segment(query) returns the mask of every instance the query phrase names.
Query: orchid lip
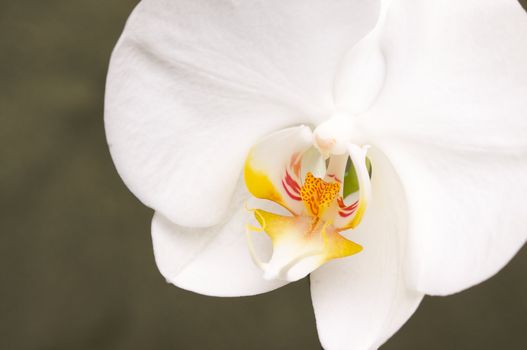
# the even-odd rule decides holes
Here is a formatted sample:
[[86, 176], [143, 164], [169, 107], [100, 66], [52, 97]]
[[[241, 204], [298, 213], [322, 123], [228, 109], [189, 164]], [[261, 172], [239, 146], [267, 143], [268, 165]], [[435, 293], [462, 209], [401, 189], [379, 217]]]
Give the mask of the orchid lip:
[[[287, 143], [288, 129], [276, 135], [273, 141], [273, 135], [267, 138], [265, 143], [256, 145], [247, 158], [245, 169], [245, 179], [247, 187], [254, 197], [272, 201], [287, 209], [290, 215], [282, 215], [256, 208], [250, 209], [259, 225], [248, 225], [246, 234], [249, 252], [254, 262], [264, 273], [263, 278], [291, 281], [300, 279], [330, 260], [349, 256], [361, 252], [362, 246], [341, 235], [341, 232], [355, 228], [360, 224], [371, 196], [371, 185], [366, 163], [367, 146], [361, 146], [333, 137], [323, 139], [315, 134], [308, 143], [306, 137], [300, 138], [303, 146], [288, 153], [274, 170], [265, 172], [264, 165], [273, 165], [274, 152], [279, 149], [280, 142]], [[252, 232], [265, 232], [272, 242], [273, 251], [269, 260], [264, 262], [259, 258], [252, 241]], [[353, 165], [358, 183], [359, 190], [347, 198], [343, 198], [346, 165], [349, 159]], [[317, 167], [306, 160], [306, 155], [309, 149], [317, 149], [321, 158], [326, 159], [327, 150], [327, 166], [322, 177], [313, 175]], [[273, 152], [266, 154], [265, 145]], [[261, 154], [267, 155], [267, 159], [261, 160]], [[340, 142], [336, 154], [334, 148]], [[339, 152], [343, 146], [346, 152]], [[348, 203], [350, 197], [352, 202]]]

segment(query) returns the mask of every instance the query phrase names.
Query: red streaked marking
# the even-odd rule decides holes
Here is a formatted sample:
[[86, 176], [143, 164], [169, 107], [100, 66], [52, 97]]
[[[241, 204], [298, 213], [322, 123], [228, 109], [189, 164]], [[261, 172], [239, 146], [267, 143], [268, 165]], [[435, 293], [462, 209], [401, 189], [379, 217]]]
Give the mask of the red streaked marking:
[[287, 170], [286, 169], [285, 178], [285, 182], [290, 186], [291, 190], [297, 194], [299, 194], [301, 189], [297, 182], [292, 178]]
[[293, 170], [294, 174], [298, 177], [300, 176], [300, 170], [301, 166], [302, 154], [298, 153], [294, 153], [291, 158], [290, 161], [289, 167]]
[[354, 213], [356, 208], [354, 208], [354, 210], [350, 212], [345, 212], [339, 211], [338, 214], [339, 212], [339, 216], [343, 217], [345, 217], [343, 218], [348, 217]]
[[338, 212], [340, 216], [344, 218], [347, 217], [351, 216], [356, 210], [358, 206], [358, 201], [356, 201], [350, 205], [346, 206], [341, 196], [337, 201], [340, 209]]
[[326, 175], [330, 178], [333, 178], [336, 182], [341, 183], [342, 181], [334, 174], [328, 174]]
[[301, 199], [302, 198], [298, 196], [291, 193], [286, 184], [284, 181], [285, 180], [282, 180], [282, 184], [284, 189], [289, 196], [290, 197], [295, 200], [300, 201]]
[[299, 152], [292, 154], [289, 163], [285, 170], [285, 174], [282, 180], [282, 185], [288, 196], [294, 200], [298, 201], [302, 200], [300, 195], [301, 187], [297, 181], [290, 175], [289, 170], [298, 178], [300, 177], [301, 163], [303, 154]]
[[348, 206], [347, 207], [342, 198], [343, 197], [339, 197], [337, 200], [339, 207], [342, 211], [346, 211], [355, 210], [358, 204], [358, 201], [356, 201], [350, 205]]

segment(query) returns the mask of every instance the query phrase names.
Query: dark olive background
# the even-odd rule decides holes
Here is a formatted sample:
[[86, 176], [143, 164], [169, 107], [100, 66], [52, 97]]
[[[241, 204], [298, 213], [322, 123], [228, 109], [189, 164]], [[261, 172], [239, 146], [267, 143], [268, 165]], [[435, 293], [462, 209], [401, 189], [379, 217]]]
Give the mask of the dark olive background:
[[[152, 211], [142, 205], [127, 190], [115, 171], [106, 146], [103, 123], [103, 102], [105, 78], [109, 55], [136, 0], [0, 0], [0, 192], [1, 196], [0, 237], [0, 349], [319, 349], [307, 279], [265, 295], [243, 298], [212, 298], [194, 294], [166, 284], [154, 263], [149, 230]], [[527, 251], [525, 247], [500, 274], [479, 286], [447, 298], [426, 297], [416, 314], [382, 349], [524, 349], [527, 345]]]

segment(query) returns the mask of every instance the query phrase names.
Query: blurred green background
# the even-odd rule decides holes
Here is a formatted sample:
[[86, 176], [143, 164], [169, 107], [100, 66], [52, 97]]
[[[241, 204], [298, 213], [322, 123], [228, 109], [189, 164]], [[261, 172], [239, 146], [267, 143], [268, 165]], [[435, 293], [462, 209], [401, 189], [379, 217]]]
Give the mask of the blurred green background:
[[[307, 279], [268, 294], [246, 298], [224, 299], [201, 296], [167, 285], [154, 264], [149, 228], [152, 211], [140, 204], [127, 190], [115, 171], [106, 146], [103, 124], [103, 102], [105, 78], [109, 55], [136, 0], [0, 0], [0, 206], [0, 272], [0, 349], [319, 349]], [[527, 345], [527, 251], [525, 247], [500, 274], [479, 286], [449, 298], [426, 298], [413, 318], [382, 349], [525, 349]]]

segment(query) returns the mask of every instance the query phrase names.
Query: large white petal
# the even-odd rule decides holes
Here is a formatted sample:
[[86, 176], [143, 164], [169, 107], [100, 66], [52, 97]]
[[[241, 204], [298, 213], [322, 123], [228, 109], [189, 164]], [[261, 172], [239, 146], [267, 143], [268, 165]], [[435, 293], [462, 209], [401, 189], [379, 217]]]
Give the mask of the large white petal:
[[[268, 281], [263, 279], [263, 273], [252, 261], [247, 244], [246, 231], [245, 226], [252, 215], [244, 209], [244, 202], [249, 197], [243, 185], [239, 184], [230, 209], [231, 214], [224, 223], [208, 228], [186, 228], [175, 224], [156, 211], [152, 221], [152, 234], [155, 259], [159, 270], [168, 281], [179, 287], [202, 294], [216, 296], [235, 296], [252, 295], [269, 291], [288, 283], [283, 281]], [[271, 247], [265, 240], [254, 239], [253, 243], [260, 254], [270, 255]]]
[[376, 349], [389, 337], [400, 328], [413, 313], [421, 301], [423, 294], [407, 288], [404, 271], [406, 264], [405, 256], [406, 222], [406, 210], [405, 199], [400, 182], [386, 158], [374, 148], [368, 152], [373, 164], [372, 183], [373, 196], [362, 223], [354, 230], [349, 232], [348, 236], [364, 247], [363, 251], [350, 257], [335, 260], [325, 265], [311, 274], [311, 290], [320, 340], [326, 350], [351, 349], [355, 350]]
[[[178, 224], [189, 226], [208, 226], [219, 222], [225, 214], [247, 151], [259, 137], [292, 124], [315, 123], [333, 112], [332, 86], [338, 64], [345, 51], [369, 31], [375, 22], [378, 11], [378, 1], [354, 0], [229, 1], [219, 0], [144, 0], [135, 8], [113, 53], [108, 76], [105, 113], [106, 134], [113, 159], [120, 174], [133, 193], [146, 204]], [[206, 216], [198, 209], [206, 210]]]
[[405, 188], [409, 210], [409, 239], [413, 286], [424, 293], [442, 295], [457, 292], [487, 279], [503, 267], [525, 242], [527, 234], [527, 16], [516, 0], [415, 1], [394, 1], [388, 16], [381, 43], [387, 63], [386, 84], [375, 106], [364, 116], [362, 123], [372, 142], [383, 150], [393, 164]]

